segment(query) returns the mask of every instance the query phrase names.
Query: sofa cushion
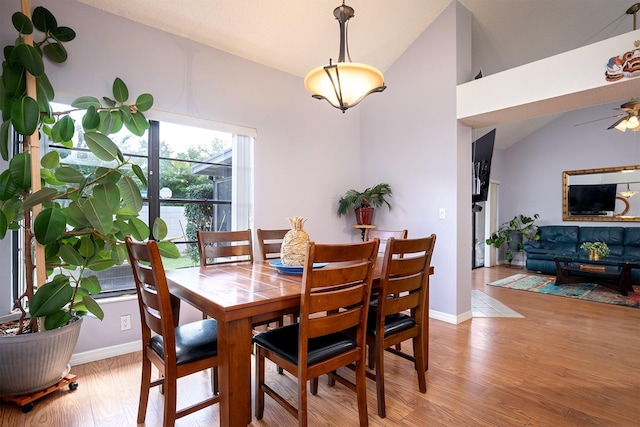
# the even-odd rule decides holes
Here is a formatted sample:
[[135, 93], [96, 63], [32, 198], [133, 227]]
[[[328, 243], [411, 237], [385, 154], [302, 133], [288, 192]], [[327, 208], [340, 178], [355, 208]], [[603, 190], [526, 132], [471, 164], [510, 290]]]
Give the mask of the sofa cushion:
[[561, 243], [571, 243], [575, 244], [578, 243], [579, 230], [579, 226], [543, 226], [539, 227], [540, 242]]

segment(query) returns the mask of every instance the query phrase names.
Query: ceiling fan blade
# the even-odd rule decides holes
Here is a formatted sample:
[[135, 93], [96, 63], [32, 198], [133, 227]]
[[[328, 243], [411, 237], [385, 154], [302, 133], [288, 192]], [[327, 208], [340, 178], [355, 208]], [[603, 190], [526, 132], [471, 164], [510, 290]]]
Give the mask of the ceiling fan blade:
[[574, 126], [579, 126], [599, 121], [606, 120], [619, 117], [625, 117], [628, 115], [626, 114], [619, 114], [613, 116], [605, 117], [589, 121], [577, 124], [574, 124]]
[[614, 128], [623, 121], [626, 120], [627, 116], [623, 117], [618, 120], [606, 129], [608, 129], [609, 130]]

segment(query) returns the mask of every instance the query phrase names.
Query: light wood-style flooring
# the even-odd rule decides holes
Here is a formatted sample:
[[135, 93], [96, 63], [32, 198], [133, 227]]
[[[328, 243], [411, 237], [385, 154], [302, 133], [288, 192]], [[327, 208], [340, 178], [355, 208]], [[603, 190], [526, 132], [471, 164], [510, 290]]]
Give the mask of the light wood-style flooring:
[[[386, 356], [387, 419], [380, 419], [377, 414], [374, 383], [368, 382], [369, 424], [375, 426], [640, 426], [640, 310], [631, 308], [487, 286], [488, 282], [526, 271], [500, 267], [473, 270], [473, 286], [525, 316], [521, 318], [475, 318], [457, 326], [432, 319], [430, 323], [430, 355], [426, 394], [419, 393], [413, 369], [409, 362], [390, 354]], [[140, 353], [133, 353], [75, 367], [71, 371], [78, 375], [79, 388], [75, 391], [58, 391], [36, 402], [34, 409], [26, 415], [13, 403], [0, 402], [0, 426], [40, 426], [63, 427], [135, 426], [140, 370]], [[322, 379], [318, 396], [309, 396], [309, 425], [324, 426], [358, 425], [355, 395], [339, 384], [329, 389]], [[210, 391], [208, 374], [196, 374], [179, 382], [179, 405], [192, 402]], [[298, 423], [267, 396], [264, 420], [253, 420], [251, 426], [294, 426]], [[179, 420], [177, 426], [219, 426], [218, 407], [214, 406]], [[145, 426], [161, 426], [162, 398], [153, 390]], [[295, 402], [295, 385], [291, 377], [277, 375], [273, 367], [269, 374], [283, 392]]]

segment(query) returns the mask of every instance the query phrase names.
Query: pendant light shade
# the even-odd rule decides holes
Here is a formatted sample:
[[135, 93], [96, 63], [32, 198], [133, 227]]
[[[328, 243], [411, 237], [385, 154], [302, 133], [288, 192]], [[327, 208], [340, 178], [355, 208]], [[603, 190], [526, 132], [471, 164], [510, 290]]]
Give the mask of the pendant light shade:
[[[306, 75], [304, 81], [305, 88], [317, 99], [325, 99], [333, 106], [345, 112], [349, 108], [355, 106], [371, 93], [380, 92], [386, 90], [383, 74], [375, 68], [364, 64], [350, 62], [347, 44], [347, 30], [346, 26], [349, 19], [354, 16], [354, 9], [344, 4], [338, 7], [333, 12], [340, 25], [340, 49], [338, 62], [334, 63], [330, 60], [328, 65], [315, 68]], [[345, 53], [348, 58], [349, 60], [345, 61]]]

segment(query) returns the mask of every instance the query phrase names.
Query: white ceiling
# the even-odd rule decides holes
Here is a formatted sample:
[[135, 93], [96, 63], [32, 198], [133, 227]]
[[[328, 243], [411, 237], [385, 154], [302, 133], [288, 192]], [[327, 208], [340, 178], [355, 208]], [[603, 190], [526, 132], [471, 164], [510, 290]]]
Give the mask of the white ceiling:
[[[111, 0], [78, 0], [84, 3], [146, 25], [160, 29], [283, 71], [302, 78], [311, 69], [337, 59], [339, 46], [339, 27], [332, 10], [342, 3], [338, 0], [142, 0], [131, 1]], [[473, 60], [474, 70], [482, 69], [485, 76], [580, 47], [633, 30], [633, 16], [624, 12], [635, 2], [631, 0], [459, 0], [472, 14]], [[349, 21], [348, 43], [352, 61], [365, 63], [386, 71], [449, 4], [451, 0], [350, 0], [346, 3], [355, 9], [355, 17]], [[496, 147], [505, 148], [526, 136], [520, 131], [498, 132]], [[529, 133], [557, 117], [547, 117], [522, 127]], [[434, 59], [434, 66], [447, 67]], [[607, 108], [602, 115], [607, 115], [612, 111]]]

